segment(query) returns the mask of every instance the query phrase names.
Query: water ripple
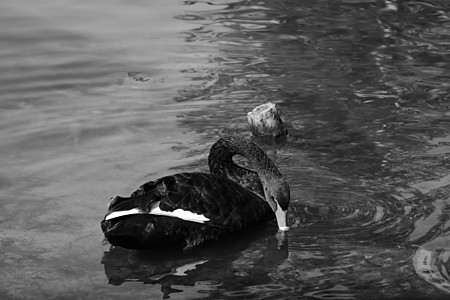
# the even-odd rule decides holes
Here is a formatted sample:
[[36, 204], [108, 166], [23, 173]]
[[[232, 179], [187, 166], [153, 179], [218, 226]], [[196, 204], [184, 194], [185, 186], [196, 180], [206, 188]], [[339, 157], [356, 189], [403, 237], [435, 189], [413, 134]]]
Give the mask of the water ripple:
[[[1, 27], [0, 72], [2, 155], [5, 167], [0, 179], [0, 188], [16, 201], [2, 201], [2, 228], [8, 239], [1, 241], [6, 259], [1, 289], [14, 298], [49, 297], [125, 298], [131, 293], [137, 297], [162, 297], [289, 299], [314, 298], [337, 299], [448, 298], [450, 284], [449, 205], [448, 169], [450, 145], [448, 116], [449, 0], [398, 1], [351, 0], [333, 1], [186, 0], [155, 5], [154, 1], [75, 3], [42, 0], [39, 6], [11, 1], [0, 2]], [[103, 258], [104, 271], [98, 269], [98, 216], [104, 212], [104, 202], [92, 199], [106, 199], [112, 190], [120, 194], [144, 179], [181, 171], [206, 171], [207, 152], [214, 139], [225, 134], [249, 135], [245, 116], [255, 105], [274, 100], [286, 113], [284, 120], [290, 133], [284, 145], [267, 149], [291, 185], [292, 204], [289, 214], [289, 243], [283, 250], [270, 240], [277, 228], [274, 222], [206, 248], [190, 257], [180, 253], [174, 257], [161, 250], [161, 256], [110, 249]], [[90, 238], [82, 240], [64, 232], [69, 220]], [[64, 266], [44, 273], [41, 266], [51, 266]], [[105, 285], [105, 274], [111, 283], [122, 285], [114, 288]], [[87, 246], [80, 256], [77, 245]]]
[[293, 227], [298, 227], [299, 234], [317, 235], [317, 234], [345, 239], [357, 240], [361, 243], [368, 242], [380, 244], [385, 243], [399, 243], [405, 239], [411, 229], [411, 222], [408, 221], [408, 216], [411, 212], [409, 207], [401, 203], [395, 198], [390, 195], [376, 195], [371, 197], [349, 190], [339, 190], [336, 186], [327, 191], [320, 191], [320, 204], [307, 206], [296, 203], [292, 206], [293, 221], [294, 223]]

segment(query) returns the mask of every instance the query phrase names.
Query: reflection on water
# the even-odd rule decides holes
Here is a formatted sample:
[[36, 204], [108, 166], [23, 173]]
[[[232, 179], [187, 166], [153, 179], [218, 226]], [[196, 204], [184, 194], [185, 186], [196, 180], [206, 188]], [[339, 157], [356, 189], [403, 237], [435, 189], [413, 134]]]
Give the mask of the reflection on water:
[[[84, 298], [93, 299], [224, 298], [445, 299], [450, 295], [449, 231], [450, 183], [449, 163], [450, 137], [449, 107], [450, 9], [448, 1], [431, 0], [419, 1], [324, 0], [320, 1], [151, 1], [99, 1], [92, 3], [46, 0], [37, 4], [5, 0], [0, 5], [0, 37], [5, 45], [0, 50], [0, 163], [0, 192], [1, 298]], [[222, 134], [250, 135], [244, 115], [254, 107], [269, 100], [278, 103], [290, 134], [284, 143], [263, 146], [290, 182], [292, 203], [289, 215], [291, 226], [287, 243], [280, 246], [274, 237], [275, 225], [270, 222], [252, 231], [206, 246], [190, 254], [137, 252], [102, 245], [100, 225], [110, 195], [125, 195], [145, 181], [179, 171], [206, 171], [208, 147]]]
[[450, 266], [450, 248], [448, 234], [447, 234], [442, 237], [438, 238], [430, 243], [422, 246], [418, 250], [415, 254], [413, 260], [416, 270], [421, 277], [436, 287], [450, 293], [450, 276], [449, 272]]
[[191, 286], [199, 295], [206, 290], [212, 294], [209, 296], [220, 295], [213, 290], [220, 290], [224, 295], [244, 297], [256, 293], [260, 295], [264, 295], [276, 288], [277, 292], [281, 292], [278, 285], [272, 283], [269, 274], [279, 266], [288, 256], [288, 242], [286, 238], [282, 239], [271, 236], [263, 236], [254, 230], [227, 237], [220, 241], [195, 249], [193, 253], [185, 254], [179, 249], [166, 249], [143, 251], [128, 250], [118, 247], [112, 247], [109, 251], [105, 252], [102, 260], [109, 283], [113, 285], [119, 285], [125, 282], [136, 281], [160, 286], [164, 298], [170, 298], [170, 294], [186, 292], [182, 286]]

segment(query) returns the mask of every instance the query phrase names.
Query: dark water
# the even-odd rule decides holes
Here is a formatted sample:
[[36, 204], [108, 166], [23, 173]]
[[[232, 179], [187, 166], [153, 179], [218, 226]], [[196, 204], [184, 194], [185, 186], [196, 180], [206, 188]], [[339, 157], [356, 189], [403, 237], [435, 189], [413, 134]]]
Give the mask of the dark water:
[[[450, 111], [450, 3], [446, 1], [373, 1], [369, 0], [275, 1], [38, 1], [1, 1], [0, 6], [0, 225], [0, 299], [8, 299], [384, 299], [448, 299], [450, 295]], [[184, 254], [177, 252], [135, 252], [104, 245], [99, 224], [111, 195], [127, 195], [145, 181], [179, 171], [206, 171], [207, 150], [218, 137], [229, 133], [250, 136], [244, 117], [253, 107], [269, 101], [279, 104], [290, 133], [285, 143], [265, 147], [291, 185], [290, 229], [286, 245], [277, 243], [273, 222]]]

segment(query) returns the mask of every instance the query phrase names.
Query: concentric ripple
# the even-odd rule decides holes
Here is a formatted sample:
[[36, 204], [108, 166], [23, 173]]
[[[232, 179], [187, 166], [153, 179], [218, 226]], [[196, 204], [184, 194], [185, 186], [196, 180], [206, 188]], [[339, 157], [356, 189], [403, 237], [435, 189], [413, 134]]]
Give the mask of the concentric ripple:
[[293, 203], [291, 210], [293, 227], [301, 227], [300, 231], [302, 235], [307, 234], [315, 235], [319, 234], [323, 235], [356, 240], [360, 242], [368, 241], [378, 243], [399, 243], [405, 240], [408, 234], [413, 229], [413, 219], [411, 207], [403, 204], [392, 196], [387, 194], [370, 196], [360, 193], [352, 191], [344, 187], [338, 187], [336, 184], [315, 192], [313, 196], [315, 200], [314, 204], [308, 205], [297, 203]]

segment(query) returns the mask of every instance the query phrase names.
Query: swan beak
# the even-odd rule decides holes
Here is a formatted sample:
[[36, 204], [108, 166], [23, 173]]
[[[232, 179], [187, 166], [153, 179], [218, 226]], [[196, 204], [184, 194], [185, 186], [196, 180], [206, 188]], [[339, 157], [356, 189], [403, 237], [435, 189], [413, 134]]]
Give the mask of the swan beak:
[[279, 231], [285, 232], [289, 230], [289, 228], [287, 225], [287, 210], [283, 210], [279, 205], [280, 204], [276, 203], [277, 207], [276, 211], [275, 212], [276, 217], [278, 226], [279, 227]]

